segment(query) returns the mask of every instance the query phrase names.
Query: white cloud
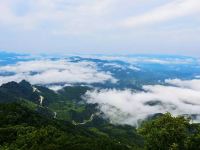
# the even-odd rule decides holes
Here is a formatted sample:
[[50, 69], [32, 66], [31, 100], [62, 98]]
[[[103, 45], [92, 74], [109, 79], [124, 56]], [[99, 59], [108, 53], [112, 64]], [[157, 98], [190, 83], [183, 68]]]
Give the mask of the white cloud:
[[62, 86], [60, 85], [61, 86], [57, 85], [51, 85], [53, 86], [48, 86], [48, 88], [54, 91], [56, 91], [60, 90], [67, 85]]
[[104, 63], [103, 66], [106, 67], [104, 66], [108, 67], [112, 67], [114, 69], [126, 70], [128, 68], [135, 71], [140, 71], [140, 68], [132, 65], [123, 65], [116, 63]]
[[[5, 49], [15, 51], [27, 52], [27, 50], [33, 53], [49, 52], [62, 53], [70, 52], [89, 53], [149, 53], [153, 54], [157, 53], [168, 54], [199, 55], [199, 25], [200, 21], [198, 16], [200, 15], [199, 6], [199, 0], [133, 0], [135, 1], [127, 0], [78, 0], [74, 1], [70, 0], [0, 0], [0, 15], [1, 49]], [[13, 44], [9, 44], [10, 39], [9, 35], [12, 35]], [[157, 25], [152, 27], [151, 24]], [[157, 24], [161, 22], [164, 24]]]
[[167, 65], [185, 64], [189, 64], [198, 63], [198, 59], [188, 57], [182, 58], [175, 57], [177, 58], [171, 57], [167, 57], [167, 56], [163, 58], [156, 57], [149, 55], [151, 56], [122, 56], [124, 55], [119, 56], [115, 55], [105, 55], [101, 56], [91, 55], [81, 55], [81, 57], [86, 58], [94, 58], [102, 60], [106, 60], [111, 61], [111, 60], [116, 61], [122, 61], [133, 64], [136, 63], [151, 63]]
[[33, 84], [46, 84], [67, 83], [85, 83], [89, 84], [94, 83], [102, 83], [107, 81], [116, 82], [116, 79], [112, 77], [112, 75], [108, 72], [98, 71], [98, 69], [95, 64], [96, 63], [88, 62], [70, 62], [66, 60], [59, 60], [55, 61], [49, 60], [35, 60], [37, 61], [32, 61], [20, 62], [14, 65], [11, 65], [0, 67], [0, 72], [11, 72], [16, 74], [9, 76], [0, 76], [0, 80], [1, 82], [0, 84], [5, 83], [11, 81], [15, 81], [19, 82], [23, 79], [25, 79], [29, 81]]
[[[27, 1], [21, 0], [0, 0], [0, 11], [1, 9], [0, 19], [1, 25], [9, 25], [16, 28], [23, 29], [31, 30], [36, 29], [41, 27], [42, 25], [47, 23], [52, 26], [51, 32], [55, 34], [76, 34], [84, 32], [84, 33], [90, 30], [95, 30], [100, 27], [100, 22], [103, 20], [99, 17], [105, 16], [111, 9], [107, 8], [115, 1], [111, 0], [100, 0], [90, 1], [86, 0], [84, 1], [80, 0], [76, 1], [62, 0], [31, 0]], [[23, 14], [20, 14], [20, 11], [24, 9], [23, 7], [27, 7], [26, 9]], [[106, 27], [106, 24], [103, 25]]]
[[200, 91], [200, 80], [199, 79], [187, 80], [173, 79], [172, 79], [165, 80], [166, 83], [180, 87], [185, 88], [187, 88], [195, 90]]
[[[163, 4], [160, 6], [157, 5], [153, 7], [149, 5], [153, 10], [145, 12], [147, 13], [142, 14], [142, 12], [136, 14], [135, 10], [139, 6], [143, 5], [148, 11], [150, 9], [145, 4], [154, 3], [154, 4], [159, 3], [159, 1], [148, 1], [148, 2], [136, 0], [134, 1], [127, 0], [123, 1], [117, 0], [96, 0], [92, 1], [86, 0], [85, 1], [81, 0], [72, 1], [68, 0], [31, 0], [27, 1], [23, 0], [0, 0], [0, 19], [1, 25], [10, 26], [14, 28], [31, 30], [41, 28], [44, 24], [48, 24], [47, 27], [51, 33], [56, 34], [85, 34], [89, 32], [91, 33], [95, 32], [104, 31], [123, 28], [129, 26], [127, 27], [132, 27], [144, 25], [147, 25], [172, 19], [197, 13], [200, 13], [199, 8], [200, 4], [199, 0], [170, 0], [167, 4]], [[131, 15], [136, 15], [126, 19], [125, 18]]]
[[182, 17], [197, 13], [199, 13], [200, 11], [199, 6], [200, 8], [200, 1], [198, 0], [173, 0], [175, 1], [171, 1], [164, 5], [157, 7], [150, 11], [148, 11], [145, 13], [144, 14], [131, 17], [128, 18], [120, 24], [125, 27], [147, 26], [150, 24], [166, 21], [178, 18], [178, 17]]
[[198, 79], [200, 78], [200, 75], [198, 75], [196, 76], [194, 77]]
[[[138, 125], [138, 123], [146, 118], [150, 115], [157, 113], [161, 113], [170, 112], [174, 115], [192, 114], [196, 114], [200, 115], [200, 89], [191, 81], [184, 81], [176, 82], [176, 80], [171, 80], [170, 84], [171, 83], [175, 84], [177, 87], [173, 86], [155, 85], [151, 85], [143, 86], [143, 89], [147, 92], [135, 92], [128, 89], [124, 90], [118, 90], [112, 89], [102, 90], [88, 91], [85, 96], [85, 100], [89, 103], [98, 103], [101, 111], [105, 113], [106, 116], [110, 119], [112, 123], [123, 124]], [[195, 120], [199, 122], [200, 120]], [[197, 81], [200, 82], [200, 80]]]

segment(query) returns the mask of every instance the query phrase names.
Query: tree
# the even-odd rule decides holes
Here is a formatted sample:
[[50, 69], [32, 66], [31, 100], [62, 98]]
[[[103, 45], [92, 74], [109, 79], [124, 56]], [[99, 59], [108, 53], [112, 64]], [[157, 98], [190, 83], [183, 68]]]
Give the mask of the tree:
[[188, 138], [188, 127], [190, 126], [189, 122], [190, 120], [183, 117], [172, 117], [170, 113], [167, 113], [163, 115], [162, 116], [150, 121], [144, 123], [139, 129], [139, 133], [144, 137], [145, 143], [145, 148], [149, 150], [182, 150], [186, 149], [186, 146], [185, 146], [187, 138]]
[[191, 124], [190, 129], [189, 127], [190, 133], [190, 134], [186, 143], [187, 143], [187, 149], [190, 150], [200, 150], [200, 125], [198, 124]]

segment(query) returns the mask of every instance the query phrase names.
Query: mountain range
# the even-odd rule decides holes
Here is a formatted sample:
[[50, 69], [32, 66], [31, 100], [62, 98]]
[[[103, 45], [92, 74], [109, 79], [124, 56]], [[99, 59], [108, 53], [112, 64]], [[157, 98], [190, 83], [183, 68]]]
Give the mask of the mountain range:
[[198, 58], [180, 56], [144, 55], [108, 56], [104, 55], [82, 56], [32, 56], [23, 54], [8, 53], [0, 52], [0, 149], [5, 150], [63, 150], [67, 149], [94, 150], [116, 149], [139, 150], [178, 150], [199, 150], [200, 118], [200, 105], [199, 101], [200, 97], [200, 81], [199, 77], [200, 73], [200, 62]]

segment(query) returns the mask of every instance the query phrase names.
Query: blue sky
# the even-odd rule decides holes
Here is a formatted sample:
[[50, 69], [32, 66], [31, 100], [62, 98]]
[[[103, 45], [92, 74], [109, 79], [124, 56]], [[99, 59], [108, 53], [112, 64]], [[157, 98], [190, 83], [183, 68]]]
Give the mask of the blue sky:
[[118, 54], [136, 54], [140, 53], [151, 54], [174, 54], [200, 56], [200, 0], [114, 0], [32, 0], [0, 0], [0, 49], [8, 51], [34, 53], [76, 53], [89, 54], [93, 53]]

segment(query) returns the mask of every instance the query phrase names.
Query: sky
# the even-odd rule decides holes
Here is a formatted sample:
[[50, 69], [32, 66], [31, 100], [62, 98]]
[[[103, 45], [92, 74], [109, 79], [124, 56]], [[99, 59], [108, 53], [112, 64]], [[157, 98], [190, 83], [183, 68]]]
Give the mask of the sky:
[[114, 0], [30, 0], [0, 0], [0, 50], [9, 51], [31, 53], [54, 53], [67, 54], [71, 53], [80, 54], [93, 54], [97, 53], [104, 54], [174, 54], [183, 55], [200, 56], [200, 0]]

